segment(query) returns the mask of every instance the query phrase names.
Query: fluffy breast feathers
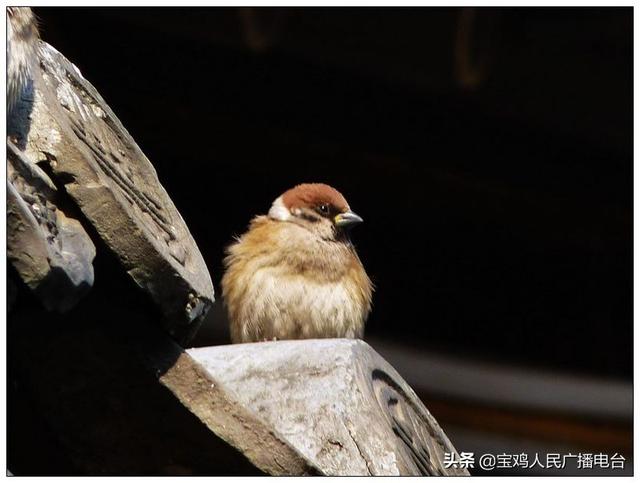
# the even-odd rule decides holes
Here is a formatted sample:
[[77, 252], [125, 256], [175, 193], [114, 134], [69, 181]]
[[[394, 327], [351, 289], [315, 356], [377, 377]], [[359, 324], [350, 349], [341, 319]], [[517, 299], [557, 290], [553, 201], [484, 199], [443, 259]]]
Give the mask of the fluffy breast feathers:
[[274, 338], [362, 337], [365, 321], [371, 309], [372, 285], [354, 249], [349, 243], [323, 240], [309, 235], [306, 229], [295, 224], [275, 220], [259, 215], [252, 222], [248, 231], [228, 248], [225, 260], [226, 271], [222, 281], [223, 295], [230, 319], [232, 340], [236, 342], [256, 341]]

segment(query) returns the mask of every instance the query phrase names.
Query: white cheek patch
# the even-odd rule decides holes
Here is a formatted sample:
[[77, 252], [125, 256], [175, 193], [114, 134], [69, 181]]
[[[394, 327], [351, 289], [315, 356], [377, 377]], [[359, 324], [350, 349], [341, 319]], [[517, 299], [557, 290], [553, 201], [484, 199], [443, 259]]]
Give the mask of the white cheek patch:
[[281, 195], [273, 203], [268, 213], [268, 215], [270, 218], [282, 221], [286, 221], [291, 218], [291, 214], [284, 204]]

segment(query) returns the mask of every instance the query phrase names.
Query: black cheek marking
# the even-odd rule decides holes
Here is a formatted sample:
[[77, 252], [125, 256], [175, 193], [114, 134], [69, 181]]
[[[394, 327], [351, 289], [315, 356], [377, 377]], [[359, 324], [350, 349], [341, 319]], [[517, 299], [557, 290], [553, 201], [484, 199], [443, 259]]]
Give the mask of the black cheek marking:
[[315, 222], [313, 223], [321, 221], [322, 218], [312, 213], [311, 213], [303, 211], [300, 213], [300, 217], [308, 221]]

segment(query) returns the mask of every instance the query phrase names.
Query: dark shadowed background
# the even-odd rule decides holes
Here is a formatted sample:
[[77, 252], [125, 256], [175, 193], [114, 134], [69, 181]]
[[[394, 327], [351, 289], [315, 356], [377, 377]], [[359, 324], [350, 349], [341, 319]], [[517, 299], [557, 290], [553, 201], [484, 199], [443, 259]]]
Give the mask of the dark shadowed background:
[[[43, 38], [74, 62], [107, 101], [156, 168], [158, 175], [189, 227], [209, 267], [218, 295], [224, 247], [282, 192], [298, 182], [325, 182], [337, 187], [366, 222], [354, 232], [354, 242], [377, 289], [365, 339], [393, 345], [401, 354], [430, 354], [554, 374], [566, 374], [618, 384], [631, 384], [632, 366], [632, 9], [426, 9], [193, 9], [37, 8]], [[618, 447], [630, 454], [630, 415], [616, 415], [610, 425], [618, 436], [599, 447], [597, 429], [589, 444], [610, 453]], [[418, 392], [445, 427], [466, 424], [443, 396]], [[524, 423], [483, 412], [492, 425], [520, 434]], [[205, 326], [197, 344], [214, 340], [215, 329]], [[553, 417], [549, 432], [536, 435], [554, 441]], [[541, 425], [520, 413], [537, 432]], [[584, 419], [561, 415], [593, 429]]]

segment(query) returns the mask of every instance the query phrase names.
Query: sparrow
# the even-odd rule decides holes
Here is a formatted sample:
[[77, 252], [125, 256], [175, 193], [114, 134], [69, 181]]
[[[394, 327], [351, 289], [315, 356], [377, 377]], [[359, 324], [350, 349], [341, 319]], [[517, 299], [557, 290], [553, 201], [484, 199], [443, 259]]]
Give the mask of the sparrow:
[[364, 326], [371, 309], [373, 286], [350, 240], [349, 230], [364, 220], [352, 211], [343, 195], [329, 185], [318, 183], [298, 185], [277, 197], [266, 215], [256, 216], [250, 223], [248, 230], [226, 249], [225, 272], [221, 283], [224, 303], [229, 319], [232, 343], [258, 342], [268, 340], [324, 338], [363, 338]]
[[10, 115], [23, 91], [32, 78], [33, 71], [37, 63], [37, 57], [36, 50], [39, 37], [37, 22], [32, 10], [28, 7], [7, 7], [7, 40], [6, 44], [7, 54], [7, 110]]

